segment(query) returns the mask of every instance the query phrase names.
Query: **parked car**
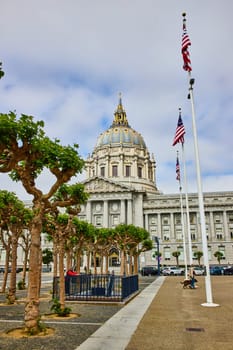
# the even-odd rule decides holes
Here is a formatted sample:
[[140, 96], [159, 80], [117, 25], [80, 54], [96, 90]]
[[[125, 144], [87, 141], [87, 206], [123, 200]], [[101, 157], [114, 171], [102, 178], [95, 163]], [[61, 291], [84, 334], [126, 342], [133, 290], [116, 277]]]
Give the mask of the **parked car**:
[[[5, 271], [5, 267], [0, 267], [0, 273], [4, 273]], [[11, 271], [11, 267], [8, 267], [8, 273], [12, 272]]]
[[52, 270], [51, 266], [44, 265], [46, 266], [42, 266], [42, 272], [51, 272]]
[[233, 266], [229, 267], [224, 268], [223, 273], [225, 275], [233, 275]]
[[[16, 269], [16, 273], [18, 273], [24, 270], [22, 269], [24, 268], [17, 267]], [[5, 271], [5, 267], [0, 267], [0, 273], [4, 273]], [[11, 273], [11, 267], [8, 267], [8, 273]]]
[[167, 267], [163, 269], [162, 273], [166, 276], [167, 275], [184, 275], [184, 270], [185, 269], [174, 266], [170, 266], [172, 267]]
[[193, 268], [195, 275], [197, 275], [198, 276], [206, 274], [205, 273], [205, 269], [201, 267], [194, 267], [194, 270]]
[[222, 266], [210, 266], [210, 275], [223, 275], [223, 272], [224, 270]]
[[145, 266], [144, 267], [143, 266], [141, 270], [141, 274], [142, 276], [157, 275], [158, 273], [158, 269], [154, 266]]

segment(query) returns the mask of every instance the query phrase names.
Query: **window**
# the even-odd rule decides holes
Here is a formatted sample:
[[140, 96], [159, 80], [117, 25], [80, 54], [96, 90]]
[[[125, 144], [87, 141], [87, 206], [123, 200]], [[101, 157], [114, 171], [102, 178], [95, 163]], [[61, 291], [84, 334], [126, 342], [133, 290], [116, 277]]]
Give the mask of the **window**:
[[119, 223], [119, 216], [117, 215], [112, 215], [112, 225], [113, 227], [118, 225]]
[[102, 178], [103, 177], [105, 177], [105, 167], [101, 167], [100, 170]]
[[142, 178], [142, 167], [138, 167], [138, 177], [141, 178]]
[[221, 223], [221, 220], [220, 215], [215, 215], [215, 221], [214, 219], [215, 223]]
[[95, 225], [98, 226], [102, 226], [102, 216], [99, 215], [95, 217]]
[[195, 233], [191, 233], [191, 240], [196, 240], [196, 236]]
[[118, 172], [117, 165], [113, 165], [112, 168], [112, 175], [113, 177], [117, 177], [118, 176]]
[[164, 259], [166, 260], [170, 260], [171, 257], [170, 248], [164, 248]]
[[156, 226], [152, 225], [154, 226], [150, 226], [150, 232], [156, 233]]
[[126, 177], [130, 177], [131, 175], [131, 171], [129, 170], [131, 170], [130, 166], [126, 165], [125, 172], [126, 170]]
[[216, 236], [217, 240], [222, 240], [223, 239], [223, 235], [221, 233], [217, 233]]
[[156, 219], [157, 218], [153, 217], [151, 219], [151, 224], [156, 224]]
[[163, 238], [164, 241], [169, 241], [170, 240], [170, 236], [168, 235], [164, 235]]

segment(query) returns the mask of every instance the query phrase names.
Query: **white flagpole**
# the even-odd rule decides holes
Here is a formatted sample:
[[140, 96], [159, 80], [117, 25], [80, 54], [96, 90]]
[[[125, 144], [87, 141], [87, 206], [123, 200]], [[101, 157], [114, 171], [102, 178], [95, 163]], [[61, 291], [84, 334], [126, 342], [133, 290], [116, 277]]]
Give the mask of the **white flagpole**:
[[[183, 252], [184, 256], [185, 274], [185, 279], [188, 279], [187, 259], [186, 248], [185, 234], [184, 223], [184, 219], [183, 204], [182, 191], [181, 178], [179, 175], [179, 184], [180, 198], [181, 216], [182, 233], [183, 243]], [[178, 150], [177, 153], [177, 159], [179, 159], [178, 156]]]
[[[191, 70], [190, 63], [189, 54], [186, 50], [186, 56], [185, 57], [186, 62], [184, 62], [186, 66], [185, 70], [189, 71], [188, 72], [189, 80], [190, 87], [189, 85], [189, 97], [191, 101], [192, 117], [192, 121], [194, 144], [195, 152], [196, 170], [198, 193], [199, 208], [202, 243], [203, 252], [204, 264], [206, 268], [205, 285], [206, 293], [206, 303], [200, 304], [203, 306], [219, 306], [219, 304], [213, 303], [211, 284], [209, 267], [208, 252], [208, 247], [206, 233], [206, 228], [204, 208], [203, 194], [202, 187], [200, 165], [199, 154], [197, 134], [196, 125], [194, 104], [193, 91], [194, 80], [191, 76]], [[189, 39], [186, 34], [185, 38], [185, 42], [182, 41], [182, 51], [184, 48], [183, 46], [186, 46], [185, 49], [191, 44]], [[186, 22], [185, 13], [183, 13], [183, 29], [186, 33]]]
[[191, 104], [192, 114], [192, 121], [193, 131], [194, 143], [196, 163], [196, 171], [198, 191], [199, 208], [200, 216], [201, 233], [204, 264], [206, 268], [205, 284], [206, 290], [206, 303], [203, 303], [202, 306], [220, 306], [217, 304], [213, 303], [211, 283], [210, 276], [209, 264], [208, 253], [208, 247], [206, 233], [206, 227], [204, 209], [203, 193], [202, 188], [201, 175], [200, 166], [199, 153], [197, 135], [195, 116], [194, 102], [193, 95], [193, 89], [194, 79], [190, 79], [190, 88], [189, 88]]
[[187, 182], [186, 169], [185, 154], [184, 149], [184, 145], [182, 142], [182, 158], [184, 177], [185, 196], [186, 210], [186, 222], [188, 241], [189, 261], [190, 267], [193, 263], [192, 249], [191, 234], [190, 223], [189, 208], [188, 197]]

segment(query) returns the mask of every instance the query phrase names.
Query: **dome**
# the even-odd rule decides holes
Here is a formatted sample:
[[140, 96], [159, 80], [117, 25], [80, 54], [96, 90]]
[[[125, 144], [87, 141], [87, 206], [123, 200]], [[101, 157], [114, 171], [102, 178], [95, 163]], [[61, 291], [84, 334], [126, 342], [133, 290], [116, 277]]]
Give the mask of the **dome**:
[[96, 147], [107, 146], [107, 145], [112, 146], [116, 145], [117, 146], [129, 146], [127, 147], [137, 146], [141, 148], [146, 148], [146, 146], [142, 136], [140, 134], [130, 127], [122, 126], [114, 126], [116, 127], [111, 127], [99, 136], [97, 142]]
[[139, 133], [130, 127], [127, 120], [126, 113], [123, 108], [121, 98], [120, 99], [117, 109], [114, 114], [114, 119], [113, 123], [110, 128], [105, 131], [106, 132], [101, 133], [97, 140], [96, 147], [109, 146], [118, 146], [135, 147], [142, 148], [146, 149], [146, 145], [143, 138], [140, 133]]

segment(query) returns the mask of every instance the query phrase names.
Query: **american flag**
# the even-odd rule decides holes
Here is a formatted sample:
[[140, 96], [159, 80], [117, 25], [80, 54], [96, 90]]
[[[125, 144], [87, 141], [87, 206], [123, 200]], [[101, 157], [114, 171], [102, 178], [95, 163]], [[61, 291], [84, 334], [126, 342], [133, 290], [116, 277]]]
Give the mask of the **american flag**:
[[180, 181], [180, 170], [179, 159], [177, 155], [176, 166], [176, 180]]
[[175, 136], [173, 142], [173, 146], [174, 146], [178, 143], [182, 143], [182, 144], [184, 143], [184, 139], [185, 129], [182, 121], [181, 114], [180, 112], [179, 115], [176, 131]]
[[191, 42], [187, 33], [186, 27], [186, 23], [185, 14], [182, 15], [184, 16], [183, 23], [183, 27], [182, 44], [182, 50], [181, 50], [183, 58], [184, 63], [183, 68], [184, 70], [189, 72], [192, 71], [191, 62], [188, 48], [191, 44]]

